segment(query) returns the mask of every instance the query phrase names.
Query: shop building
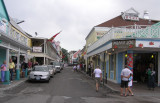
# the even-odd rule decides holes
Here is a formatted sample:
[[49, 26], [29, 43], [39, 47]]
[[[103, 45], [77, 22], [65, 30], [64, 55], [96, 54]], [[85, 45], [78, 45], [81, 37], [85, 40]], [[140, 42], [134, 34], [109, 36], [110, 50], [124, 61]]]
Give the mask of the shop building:
[[31, 39], [31, 43], [32, 51], [29, 52], [29, 56], [30, 55], [35, 59], [34, 63], [35, 61], [38, 62], [39, 65], [47, 65], [51, 63], [51, 61], [58, 61], [56, 60], [60, 58], [56, 48], [54, 47], [56, 47], [54, 43], [51, 43], [50, 40], [49, 42], [47, 38], [37, 37], [32, 37]]
[[138, 12], [132, 8], [122, 13], [121, 15], [114, 18], [99, 25], [97, 26], [99, 27], [103, 26], [110, 27], [112, 28], [104, 35], [98, 40], [88, 47], [87, 52], [87, 58], [92, 58], [93, 62], [94, 60], [94, 65], [100, 65], [100, 66], [103, 71], [103, 75], [104, 79], [106, 77], [111, 81], [116, 83], [120, 83], [121, 79], [120, 74], [125, 65], [128, 65], [131, 70], [133, 71], [133, 75], [134, 81], [139, 82], [144, 82], [148, 79], [145, 75], [145, 73], [146, 69], [150, 66], [155, 69], [157, 75], [156, 80], [156, 82], [159, 86], [160, 80], [160, 76], [158, 75], [160, 71], [158, 69], [160, 66], [159, 62], [160, 58], [159, 54], [160, 44], [160, 26], [159, 28], [160, 23], [156, 20], [152, 20], [147, 18], [140, 18]]
[[[6, 75], [7, 73], [6, 79], [6, 83], [8, 84], [10, 83], [9, 78], [9, 67], [8, 69], [9, 59], [17, 58], [15, 60], [15, 62], [18, 65], [20, 64], [20, 55], [23, 55], [26, 59], [27, 57], [27, 51], [31, 49], [29, 43], [30, 45], [30, 39], [28, 35], [15, 23], [13, 19], [9, 17], [3, 1], [4, 0], [1, 0], [0, 3], [0, 64], [2, 64], [5, 59], [7, 64], [7, 68]], [[20, 78], [20, 67], [18, 66], [16, 68], [16, 79], [19, 80]]]

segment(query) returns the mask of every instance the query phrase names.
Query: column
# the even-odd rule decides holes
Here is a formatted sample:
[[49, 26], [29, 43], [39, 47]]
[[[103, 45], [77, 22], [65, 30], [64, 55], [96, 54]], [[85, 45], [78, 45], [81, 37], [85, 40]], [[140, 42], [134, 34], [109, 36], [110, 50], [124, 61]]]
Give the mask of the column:
[[5, 82], [2, 84], [10, 84], [10, 78], [9, 65], [9, 49], [7, 47], [6, 54], [6, 60], [7, 70], [5, 72]]
[[127, 51], [127, 65], [132, 72], [133, 72], [133, 51]]
[[[28, 56], [26, 52], [25, 57], [25, 64], [26, 62], [28, 66]], [[29, 76], [28, 75], [28, 68], [26, 68], [25, 71], [25, 77]]]
[[133, 74], [133, 51], [127, 51], [127, 65], [132, 72]]
[[157, 72], [158, 76], [158, 86], [160, 86], [160, 52], [158, 52], [158, 74]]
[[46, 42], [44, 38], [44, 65], [46, 64], [45, 61], [46, 47], [45, 46], [46, 46]]
[[124, 53], [118, 53], [117, 55], [116, 64], [117, 64], [116, 68], [117, 70], [116, 69], [117, 73], [116, 71], [117, 75], [116, 73], [117, 83], [121, 83], [121, 72], [123, 68], [124, 58], [123, 59], [124, 54], [123, 56]]
[[20, 80], [20, 48], [19, 48], [17, 56], [17, 62], [16, 75], [16, 80]]

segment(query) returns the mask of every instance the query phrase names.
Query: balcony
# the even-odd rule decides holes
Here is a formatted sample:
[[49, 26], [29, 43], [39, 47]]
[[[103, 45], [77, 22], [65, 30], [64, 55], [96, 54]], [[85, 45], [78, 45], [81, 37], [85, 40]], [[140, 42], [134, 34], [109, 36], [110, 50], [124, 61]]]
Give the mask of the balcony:
[[1, 26], [0, 31], [1, 35], [5, 35], [3, 36], [7, 37], [12, 40], [19, 43], [24, 45], [27, 46], [28, 46], [28, 39], [20, 34], [14, 30], [12, 28], [10, 24], [9, 25], [5, 25]]
[[160, 22], [158, 23], [157, 23], [151, 26], [145, 25], [133, 25], [121, 27], [112, 28], [103, 36], [97, 41], [90, 46], [89, 47], [87, 51], [87, 53], [89, 53], [95, 49], [101, 46], [111, 40], [125, 39], [129, 39], [144, 38], [144, 39], [147, 38], [160, 38]]

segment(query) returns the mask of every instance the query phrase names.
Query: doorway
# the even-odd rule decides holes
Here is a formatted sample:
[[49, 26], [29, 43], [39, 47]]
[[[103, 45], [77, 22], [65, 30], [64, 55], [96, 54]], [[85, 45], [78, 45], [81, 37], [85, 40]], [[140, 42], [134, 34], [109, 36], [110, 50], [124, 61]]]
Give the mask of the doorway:
[[152, 65], [152, 68], [155, 70], [156, 74], [156, 82], [158, 82], [158, 53], [154, 52], [156, 53], [134, 53], [133, 56], [134, 56], [133, 59], [134, 59], [133, 64], [134, 62], [133, 67], [133, 81], [135, 81], [139, 83], [146, 83], [148, 81], [148, 77], [146, 72], [150, 65]]

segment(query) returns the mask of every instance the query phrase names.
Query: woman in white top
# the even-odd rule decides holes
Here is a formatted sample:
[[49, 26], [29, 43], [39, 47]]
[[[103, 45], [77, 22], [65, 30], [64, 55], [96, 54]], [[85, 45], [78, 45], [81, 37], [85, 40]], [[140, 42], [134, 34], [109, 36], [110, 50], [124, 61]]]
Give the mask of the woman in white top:
[[128, 90], [130, 94], [128, 95], [133, 96], [134, 96], [134, 95], [130, 87], [132, 87], [133, 80], [132, 82], [133, 77], [133, 73], [131, 73], [129, 79], [128, 86]]

